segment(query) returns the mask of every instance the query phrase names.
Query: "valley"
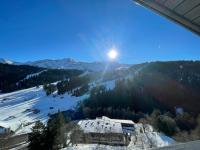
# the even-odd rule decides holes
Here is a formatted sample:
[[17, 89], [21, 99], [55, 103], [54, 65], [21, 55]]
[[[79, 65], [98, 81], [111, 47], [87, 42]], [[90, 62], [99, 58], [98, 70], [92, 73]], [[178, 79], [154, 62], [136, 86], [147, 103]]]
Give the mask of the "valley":
[[[96, 72], [97, 71], [73, 69], [73, 70], [42, 68], [20, 65], [1, 64], [1, 91], [7, 91], [0, 94], [0, 121], [1, 133], [16, 136], [27, 135], [32, 132], [32, 129], [37, 121], [39, 121], [47, 126], [49, 118], [53, 117], [61, 111], [65, 117], [75, 121], [80, 120], [84, 121], [87, 118], [93, 119], [104, 116], [114, 119], [131, 120], [135, 123], [134, 132], [130, 138], [132, 142], [135, 135], [139, 140], [137, 144], [129, 145], [129, 148], [138, 147], [141, 149], [145, 147], [151, 148], [153, 142], [158, 142], [161, 138], [160, 145], [155, 143], [153, 147], [167, 146], [171, 144], [164, 144], [166, 141], [162, 139], [161, 133], [173, 138], [177, 140], [197, 139], [189, 135], [184, 139], [178, 139], [178, 134], [183, 134], [185, 130], [196, 133], [199, 127], [198, 120], [199, 109], [200, 104], [198, 100], [200, 96], [198, 92], [200, 83], [200, 69], [199, 71], [200, 62], [184, 61], [177, 61], [175, 62], [155, 62], [133, 65], [128, 68], [119, 68], [111, 70]], [[136, 133], [138, 125], [142, 125], [149, 124], [156, 128], [147, 132]], [[16, 69], [14, 78], [6, 79], [7, 77], [12, 76], [11, 69]], [[8, 92], [7, 82], [15, 87], [9, 89], [13, 92]], [[20, 75], [19, 68], [24, 69], [24, 73]], [[164, 124], [169, 123], [169, 128], [163, 128]], [[146, 138], [146, 145], [141, 140]], [[87, 130], [83, 126], [82, 131]], [[95, 144], [89, 148], [95, 147]], [[71, 149], [76, 148], [72, 146]]]

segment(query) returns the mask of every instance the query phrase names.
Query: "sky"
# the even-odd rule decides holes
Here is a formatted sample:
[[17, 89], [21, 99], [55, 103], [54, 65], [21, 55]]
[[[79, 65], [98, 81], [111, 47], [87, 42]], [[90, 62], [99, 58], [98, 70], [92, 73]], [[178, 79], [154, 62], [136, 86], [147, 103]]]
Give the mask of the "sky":
[[184, 28], [145, 8], [136, 4], [131, 0], [5, 0], [0, 1], [0, 58], [8, 59], [21, 62], [45, 59], [51, 59], [72, 58], [79, 61], [85, 61], [89, 62], [96, 61], [107, 61], [107, 52], [112, 48], [118, 49], [119, 56], [116, 61], [123, 63], [127, 63], [131, 64], [154, 61], [181, 60], [200, 60], [200, 37]]

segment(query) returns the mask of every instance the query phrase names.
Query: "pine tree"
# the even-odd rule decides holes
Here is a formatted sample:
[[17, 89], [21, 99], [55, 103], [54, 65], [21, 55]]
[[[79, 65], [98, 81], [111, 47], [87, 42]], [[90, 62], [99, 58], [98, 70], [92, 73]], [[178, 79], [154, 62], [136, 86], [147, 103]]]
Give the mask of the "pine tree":
[[47, 125], [47, 134], [51, 137], [48, 137], [52, 139], [51, 141], [52, 145], [52, 149], [57, 150], [66, 146], [67, 138], [67, 134], [65, 126], [65, 122], [66, 122], [64, 117], [62, 113], [59, 111], [57, 116], [53, 118], [50, 118]]
[[29, 142], [30, 142], [28, 147], [30, 150], [34, 150], [39, 149], [37, 150], [41, 149], [44, 149], [45, 143], [45, 138], [44, 134], [45, 132], [45, 128], [44, 124], [39, 121], [38, 121], [34, 124], [36, 125], [32, 128], [32, 132], [28, 135]]

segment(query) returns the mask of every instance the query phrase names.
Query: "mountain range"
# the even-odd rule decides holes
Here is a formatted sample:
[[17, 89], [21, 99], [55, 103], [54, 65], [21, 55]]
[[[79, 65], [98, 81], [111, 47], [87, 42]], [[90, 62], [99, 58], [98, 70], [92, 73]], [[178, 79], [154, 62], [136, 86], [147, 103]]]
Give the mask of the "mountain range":
[[98, 72], [96, 71], [102, 71], [105, 69], [110, 70], [121, 69], [129, 67], [131, 65], [125, 64], [120, 64], [116, 62], [85, 62], [77, 61], [73, 59], [69, 58], [58, 59], [52, 60], [54, 59], [47, 59], [35, 61], [21, 62], [17, 62], [0, 58], [0, 63], [6, 64], [21, 65], [27, 65], [39, 67], [53, 69], [70, 69], [85, 70]]

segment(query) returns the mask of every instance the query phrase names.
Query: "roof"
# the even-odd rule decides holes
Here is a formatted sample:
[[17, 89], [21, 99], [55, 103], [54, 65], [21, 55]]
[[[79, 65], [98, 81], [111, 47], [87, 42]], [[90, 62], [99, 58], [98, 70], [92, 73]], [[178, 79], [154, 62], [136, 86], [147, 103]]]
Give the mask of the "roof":
[[122, 126], [122, 124], [129, 124], [134, 125], [134, 122], [130, 120], [123, 120], [115, 119], [111, 119], [105, 116], [100, 117], [95, 119], [88, 120], [90, 119], [86, 120], [80, 120], [78, 123], [78, 125], [82, 128], [85, 133], [123, 133]]
[[5, 128], [9, 129], [13, 131], [15, 131], [19, 128], [20, 124], [20, 122], [16, 122], [16, 124], [12, 123], [9, 123], [5, 121], [0, 121], [0, 126], [1, 128]]
[[78, 122], [78, 124], [82, 130], [86, 133], [123, 133], [121, 123], [112, 122], [111, 120], [97, 119], [93, 119], [95, 120], [82, 120]]
[[131, 120], [127, 120], [117, 119], [111, 119], [105, 116], [102, 116], [102, 118], [96, 118], [99, 119], [111, 121], [117, 123], [122, 123], [129, 124], [133, 124], [135, 123]]
[[200, 35], [200, 0], [133, 0], [140, 4], [155, 11], [156, 12], [179, 24], [180, 24], [190, 30], [199, 35]]

